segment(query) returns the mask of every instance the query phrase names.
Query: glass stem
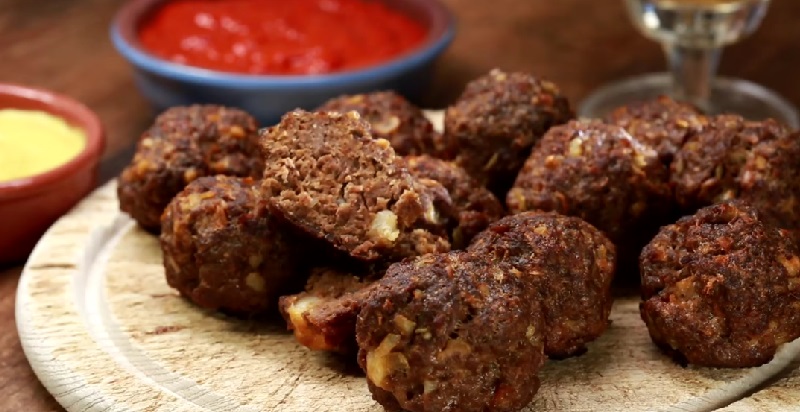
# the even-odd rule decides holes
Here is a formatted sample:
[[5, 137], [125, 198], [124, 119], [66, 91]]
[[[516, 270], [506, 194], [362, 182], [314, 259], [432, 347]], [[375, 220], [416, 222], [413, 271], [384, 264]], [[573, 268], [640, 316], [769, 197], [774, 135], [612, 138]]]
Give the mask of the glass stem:
[[686, 101], [695, 105], [703, 111], [713, 112], [713, 108], [710, 107], [711, 89], [720, 61], [722, 48], [689, 48], [675, 44], [669, 45], [665, 44], [664, 47], [673, 80], [673, 98]]

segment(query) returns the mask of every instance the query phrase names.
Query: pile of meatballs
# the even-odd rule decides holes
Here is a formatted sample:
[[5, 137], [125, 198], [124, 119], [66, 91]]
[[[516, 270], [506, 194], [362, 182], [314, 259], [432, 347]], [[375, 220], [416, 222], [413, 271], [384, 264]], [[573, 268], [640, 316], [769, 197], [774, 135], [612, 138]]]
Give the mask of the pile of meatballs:
[[167, 283], [198, 306], [246, 318], [279, 311], [299, 343], [313, 350], [334, 352], [357, 358], [374, 399], [390, 411], [515, 411], [527, 406], [539, 388], [538, 371], [546, 360], [578, 356], [608, 328], [612, 282], [634, 281], [641, 289], [641, 315], [655, 344], [677, 361], [710, 367], [750, 367], [769, 362], [781, 345], [800, 336], [800, 259], [796, 242], [800, 229], [800, 136], [774, 120], [749, 121], [735, 115], [706, 116], [694, 107], [664, 97], [619, 108], [604, 119], [576, 120], [569, 103], [554, 83], [525, 74], [495, 70], [469, 83], [459, 98], [445, 111], [443, 132], [437, 132], [422, 111], [392, 91], [337, 97], [313, 111], [294, 110], [274, 126], [259, 129], [253, 117], [237, 109], [209, 105], [172, 108], [161, 114], [138, 141], [136, 154], [117, 182], [120, 207], [145, 229], [160, 236]]

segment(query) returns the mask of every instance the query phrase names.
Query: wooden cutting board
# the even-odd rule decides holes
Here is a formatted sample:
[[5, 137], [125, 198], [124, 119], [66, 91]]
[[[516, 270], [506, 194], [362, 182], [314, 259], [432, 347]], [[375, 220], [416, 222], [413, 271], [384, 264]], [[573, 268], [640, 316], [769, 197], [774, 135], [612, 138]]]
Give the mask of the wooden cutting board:
[[[24, 350], [33, 368], [46, 387], [68, 411], [242, 411], [382, 411], [370, 397], [363, 375], [351, 359], [311, 352], [297, 344], [281, 322], [237, 320], [194, 307], [166, 285], [157, 238], [137, 228], [130, 219], [118, 212], [114, 181], [95, 192], [49, 230], [30, 257], [20, 282], [17, 299], [17, 323]], [[755, 369], [719, 369], [678, 366], [654, 347], [638, 314], [638, 299], [629, 296], [614, 303], [609, 330], [590, 346], [586, 355], [562, 361], [549, 361], [541, 372], [542, 386], [528, 411], [708, 411], [729, 405], [728, 411], [758, 410], [765, 404], [770, 411], [795, 410], [800, 398], [800, 372], [732, 405], [787, 368], [800, 351], [800, 340], [785, 346], [771, 363]]]

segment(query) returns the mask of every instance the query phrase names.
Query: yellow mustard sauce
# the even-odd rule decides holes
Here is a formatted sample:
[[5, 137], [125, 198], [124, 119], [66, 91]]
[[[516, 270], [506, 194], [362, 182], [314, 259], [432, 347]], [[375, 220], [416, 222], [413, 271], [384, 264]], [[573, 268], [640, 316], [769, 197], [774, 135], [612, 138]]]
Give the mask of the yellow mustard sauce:
[[58, 117], [42, 111], [9, 109], [1, 109], [0, 114], [0, 182], [36, 175], [55, 168], [67, 162], [78, 155], [86, 145], [86, 136], [83, 130], [72, 126], [62, 119]]

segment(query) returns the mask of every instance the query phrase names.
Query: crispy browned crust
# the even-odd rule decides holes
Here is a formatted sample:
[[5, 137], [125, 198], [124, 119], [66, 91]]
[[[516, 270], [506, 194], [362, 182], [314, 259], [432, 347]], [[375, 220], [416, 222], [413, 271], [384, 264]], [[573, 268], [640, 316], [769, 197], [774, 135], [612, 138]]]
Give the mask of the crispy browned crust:
[[342, 353], [354, 353], [357, 349], [355, 338], [355, 326], [357, 317], [373, 283], [379, 277], [374, 275], [363, 277], [347, 273], [331, 268], [314, 268], [308, 280], [304, 292], [281, 297], [279, 303], [281, 313], [286, 321], [288, 329], [293, 331], [298, 342], [312, 350], [326, 351]]
[[448, 223], [451, 244], [454, 249], [461, 249], [467, 246], [473, 237], [492, 223], [505, 215], [505, 211], [500, 201], [488, 190], [462, 168], [451, 162], [422, 155], [424, 156], [408, 156], [404, 158], [407, 166], [412, 175], [422, 179], [431, 179], [437, 181], [447, 190], [454, 209], [453, 221]]
[[374, 137], [388, 140], [398, 155], [428, 155], [439, 158], [449, 158], [453, 156], [454, 146], [446, 142], [441, 134], [434, 130], [432, 123], [428, 120], [420, 109], [409, 102], [405, 98], [393, 91], [380, 91], [371, 93], [339, 96], [326, 102], [316, 110], [321, 111], [333, 111], [344, 113], [351, 111], [356, 111], [371, 125], [371, 133]]
[[738, 184], [738, 197], [745, 200], [759, 210], [766, 221], [789, 232], [795, 242], [800, 242], [800, 133], [796, 132], [791, 134], [787, 134], [773, 141], [757, 144], [750, 152], [746, 161], [739, 173]]
[[255, 191], [257, 184], [252, 178], [218, 177], [200, 177], [191, 183], [170, 202], [164, 213], [160, 241], [168, 284], [199, 306], [244, 315], [277, 310], [277, 296], [286, 292], [286, 288], [296, 282], [298, 246], [278, 227]]
[[611, 285], [615, 270], [616, 253], [614, 245], [597, 229], [578, 218], [543, 212], [524, 212], [519, 214], [506, 217], [490, 225], [488, 229], [477, 236], [467, 251], [491, 261], [504, 262], [514, 267], [531, 290], [539, 296], [545, 322], [545, 354], [554, 358], [562, 358], [585, 353], [587, 343], [597, 338], [606, 330], [612, 304]]
[[529, 403], [540, 386], [537, 373], [544, 360], [543, 317], [536, 298], [529, 297], [522, 281], [513, 275], [510, 267], [464, 252], [451, 252], [447, 254], [431, 254], [392, 265], [384, 278], [380, 280], [358, 318], [356, 329], [359, 348], [359, 363], [366, 373], [370, 390], [374, 398], [389, 410], [426, 411], [517, 411]]
[[450, 249], [444, 222], [435, 204], [437, 196], [431, 188], [422, 184], [409, 173], [386, 140], [372, 138], [368, 126], [357, 113], [316, 112], [311, 113], [298, 110], [286, 114], [279, 124], [263, 132], [261, 143], [266, 165], [261, 193], [274, 213], [314, 237], [326, 240], [335, 248], [365, 261], [390, 260]]
[[575, 117], [568, 101], [554, 83], [523, 73], [506, 73], [496, 69], [486, 75], [474, 80], [467, 85], [463, 93], [455, 103], [446, 109], [444, 124], [444, 137], [456, 145], [456, 162], [497, 195], [502, 198], [529, 154], [533, 146], [552, 126], [564, 123]]
[[639, 142], [619, 126], [606, 124], [598, 120], [586, 121], [574, 121], [551, 129], [536, 146], [519, 175], [506, 200], [510, 214], [530, 210], [556, 211], [561, 214], [579, 217], [603, 231], [617, 246], [619, 272], [623, 274], [621, 280], [636, 279], [637, 259], [642, 246], [654, 235], [661, 224], [666, 223], [675, 210], [666, 167], [661, 163], [655, 151]]
[[699, 208], [737, 197], [743, 167], [750, 157], [754, 147], [771, 144], [789, 133], [788, 128], [775, 120], [755, 121], [748, 121], [739, 116], [731, 115], [722, 115], [711, 118], [703, 130], [691, 136], [677, 153], [671, 167], [671, 181], [675, 187], [676, 200], [685, 213], [692, 213]]
[[649, 101], [639, 102], [617, 108], [606, 117], [607, 122], [618, 125], [626, 129], [634, 138], [656, 150], [663, 163], [669, 165], [677, 152], [689, 136], [701, 130], [708, 123], [708, 119], [702, 112], [692, 105], [674, 100], [667, 96], [661, 96]]
[[693, 216], [684, 217], [675, 224], [663, 228], [641, 253], [642, 295], [641, 314], [655, 343], [678, 359], [692, 364], [715, 367], [749, 367], [761, 365], [771, 360], [779, 346], [800, 336], [800, 259], [797, 248], [785, 236], [784, 232], [764, 223], [754, 208], [737, 199], [701, 209]]
[[160, 217], [169, 201], [189, 183], [201, 176], [226, 175], [259, 178], [264, 170], [258, 147], [257, 123], [249, 114], [237, 109], [211, 105], [196, 105], [186, 107], [172, 107], [157, 117], [154, 124], [139, 138], [133, 160], [120, 174], [117, 191], [121, 210], [127, 213], [143, 227], [156, 233], [160, 228]]
[[694, 209], [730, 199], [742, 198], [760, 211], [763, 218], [772, 224], [790, 231], [796, 242], [800, 233], [800, 214], [797, 206], [800, 195], [800, 150], [800, 134], [788, 132], [787, 127], [775, 121], [749, 122], [737, 116], [714, 117], [706, 130], [692, 137], [679, 153], [672, 168], [672, 180], [676, 187], [676, 196], [685, 213], [692, 213]]

